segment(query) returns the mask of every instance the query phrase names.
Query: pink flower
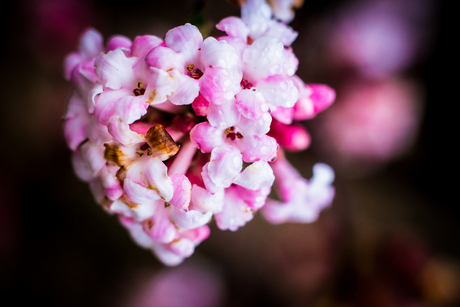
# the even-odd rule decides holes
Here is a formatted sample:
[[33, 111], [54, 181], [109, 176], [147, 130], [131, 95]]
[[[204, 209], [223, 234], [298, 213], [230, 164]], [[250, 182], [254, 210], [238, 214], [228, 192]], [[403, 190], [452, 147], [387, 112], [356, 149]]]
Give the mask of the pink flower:
[[[65, 137], [73, 153], [73, 164], [78, 177], [88, 182], [96, 200], [110, 213], [118, 215], [120, 221], [139, 245], [150, 250], [166, 265], [177, 265], [192, 254], [196, 246], [209, 236], [209, 222], [213, 215], [219, 229], [234, 231], [243, 226], [267, 203], [270, 220], [285, 221], [292, 220], [310, 222], [326, 204], [324, 187], [331, 183], [316, 179], [311, 181], [307, 194], [308, 206], [303, 208], [301, 201], [293, 198], [293, 188], [305, 182], [297, 175], [286, 176], [294, 170], [282, 171], [282, 162], [275, 162], [280, 146], [289, 150], [304, 150], [310, 143], [309, 134], [292, 120], [311, 118], [331, 104], [335, 96], [330, 88], [320, 85], [305, 85], [295, 74], [298, 62], [289, 46], [297, 34], [283, 23], [273, 20], [270, 7], [260, 0], [249, 0], [242, 8], [242, 18], [231, 17], [222, 21], [217, 27], [226, 31], [228, 36], [203, 39], [197, 27], [188, 24], [174, 28], [167, 32], [164, 40], [148, 35], [136, 37], [133, 41], [123, 36], [112, 37], [104, 48], [102, 36], [94, 30], [88, 30], [82, 37], [79, 51], [68, 56], [65, 61], [66, 75], [74, 87], [65, 117]], [[290, 210], [276, 210], [276, 205], [267, 199], [274, 182], [285, 190], [281, 196]]]
[[313, 170], [313, 176], [309, 181], [301, 177], [299, 173], [283, 158], [279, 158], [272, 166], [276, 177], [275, 186], [281, 201], [268, 200], [262, 211], [265, 218], [269, 221], [276, 224], [288, 221], [299, 222], [312, 222], [316, 220], [321, 210], [330, 204], [334, 196], [334, 189], [331, 185], [334, 178], [334, 173], [330, 167], [324, 164], [319, 163], [314, 165]]
[[214, 270], [211, 263], [201, 259], [202, 261], [187, 263], [176, 268], [167, 268], [163, 269], [151, 276], [142, 272], [134, 281], [137, 286], [129, 294], [129, 298], [126, 303], [119, 306], [156, 307], [210, 307], [221, 306], [224, 304], [225, 292], [225, 285], [222, 276]]
[[415, 140], [420, 123], [422, 108], [418, 86], [414, 81], [395, 78], [388, 81], [371, 83], [359, 81], [350, 82], [342, 93], [340, 101], [318, 121], [319, 148], [329, 155], [334, 155], [334, 160], [338, 168], [350, 174], [364, 174], [369, 171], [375, 170], [407, 152]]
[[358, 1], [340, 12], [338, 21], [334, 27], [329, 46], [332, 58], [342, 65], [354, 68], [367, 77], [385, 77], [404, 70], [424, 51], [432, 23], [428, 22], [431, 18], [430, 13], [433, 9], [431, 1], [416, 1], [412, 0], [401, 1], [373, 0], [371, 1]]

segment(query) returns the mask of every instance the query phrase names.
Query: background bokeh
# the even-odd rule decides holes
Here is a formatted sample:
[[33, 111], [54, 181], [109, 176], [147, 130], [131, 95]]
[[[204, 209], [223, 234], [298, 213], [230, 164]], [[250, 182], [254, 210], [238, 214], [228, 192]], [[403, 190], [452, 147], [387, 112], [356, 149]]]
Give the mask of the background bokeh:
[[290, 224], [271, 226], [259, 216], [236, 232], [221, 232], [213, 224], [210, 238], [198, 246], [194, 255], [177, 268], [166, 268], [147, 251], [135, 245], [114, 216], [110, 216], [94, 201], [86, 184], [77, 179], [71, 168], [70, 152], [63, 139], [62, 120], [71, 86], [63, 79], [62, 65], [64, 56], [77, 48], [79, 36], [86, 27], [93, 26], [107, 38], [118, 33], [133, 38], [137, 35], [152, 34], [163, 37], [168, 29], [191, 21], [202, 25], [202, 29], [218, 36], [212, 25], [228, 15], [239, 16], [239, 8], [225, 0], [118, 1], [100, 0], [17, 0], [2, 4], [0, 91], [1, 166], [0, 171], [0, 292], [3, 306], [19, 306], [31, 303], [51, 306], [458, 306], [460, 289], [460, 211], [455, 194], [457, 183], [453, 129], [456, 95], [456, 68], [451, 53], [454, 28], [447, 1], [423, 0], [390, 0], [354, 1], [348, 0], [304, 1], [291, 25], [300, 34], [292, 47], [300, 62], [297, 74], [307, 83], [325, 83], [337, 90], [337, 103], [316, 118], [305, 123], [312, 136], [312, 145], [307, 151], [288, 155], [293, 164], [309, 179], [314, 162], [326, 162], [336, 169], [336, 197], [331, 207], [325, 210], [318, 221], [309, 225]]

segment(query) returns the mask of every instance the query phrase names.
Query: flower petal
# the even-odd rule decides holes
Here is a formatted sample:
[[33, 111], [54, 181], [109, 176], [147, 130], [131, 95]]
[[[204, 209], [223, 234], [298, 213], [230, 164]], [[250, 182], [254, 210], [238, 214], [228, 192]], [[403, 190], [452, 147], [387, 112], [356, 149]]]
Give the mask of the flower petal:
[[174, 207], [170, 209], [173, 211], [173, 222], [179, 227], [183, 229], [192, 229], [207, 224], [210, 220], [212, 216], [212, 212], [203, 213], [199, 211], [195, 210], [186, 211], [186, 210]]
[[292, 80], [288, 77], [283, 76], [279, 75], [274, 75], [269, 77], [264, 80], [259, 81], [256, 86], [259, 91], [264, 95], [266, 101], [276, 106], [280, 106], [284, 107], [289, 108], [293, 107], [299, 97], [299, 93]]
[[191, 198], [191, 204], [190, 208], [195, 210], [199, 210], [202, 212], [206, 212], [211, 211], [209, 212], [217, 213], [221, 211], [223, 206], [224, 200], [224, 193], [223, 189], [222, 189], [212, 195], [208, 190], [197, 185], [193, 185], [192, 189]]
[[226, 187], [230, 186], [236, 176], [238, 175], [242, 168], [242, 155], [240, 151], [234, 147], [230, 146], [222, 146], [214, 149], [211, 154], [211, 159], [208, 166], [208, 173], [210, 178], [217, 186], [222, 187]]
[[265, 187], [272, 187], [275, 177], [273, 171], [267, 162], [259, 160], [253, 163], [244, 169], [244, 171], [238, 174], [233, 182], [233, 183], [241, 186], [247, 189], [252, 190], [258, 190]]
[[196, 26], [187, 23], [187, 24], [172, 29], [167, 32], [165, 37], [165, 41], [166, 45], [175, 51], [179, 53], [187, 54], [190, 59], [193, 59], [197, 54], [202, 42], [203, 42], [203, 38], [200, 32]]
[[130, 178], [126, 178], [123, 182], [123, 188], [127, 196], [131, 200], [135, 203], [140, 205], [147, 204], [160, 199], [159, 195], [156, 191], [146, 188], [141, 185], [134, 182]]
[[211, 126], [208, 122], [204, 122], [198, 124], [194, 126], [190, 132], [190, 137], [192, 142], [204, 153], [211, 152], [214, 148], [223, 144], [223, 128], [218, 128]]
[[133, 72], [133, 68], [138, 58], [128, 58], [121, 49], [116, 49], [105, 54], [101, 54], [96, 58], [95, 63], [96, 68], [95, 72], [101, 82], [105, 87], [117, 90], [123, 87], [135, 88], [137, 81]]
[[154, 48], [160, 45], [163, 41], [158, 37], [151, 35], [146, 35], [142, 36], [137, 36], [134, 40], [131, 48], [132, 54], [132, 56], [138, 57], [142, 57], [146, 55]]
[[187, 177], [182, 174], [176, 174], [171, 177], [172, 183], [174, 191], [174, 195], [169, 202], [174, 207], [182, 209], [187, 209], [190, 203], [191, 197], [191, 184]]
[[222, 31], [226, 32], [227, 35], [233, 37], [238, 37], [246, 41], [248, 36], [249, 30], [245, 23], [239, 18], [235, 17], [231, 16], [233, 17], [228, 17], [221, 20], [216, 26], [216, 28]]

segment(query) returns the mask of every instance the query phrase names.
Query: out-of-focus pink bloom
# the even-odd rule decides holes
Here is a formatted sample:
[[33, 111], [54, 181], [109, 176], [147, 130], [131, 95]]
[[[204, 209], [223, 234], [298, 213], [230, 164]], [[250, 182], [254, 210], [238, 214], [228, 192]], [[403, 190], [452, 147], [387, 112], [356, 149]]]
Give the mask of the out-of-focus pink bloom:
[[420, 53], [423, 48], [423, 41], [430, 32], [427, 23], [431, 6], [430, 0], [412, 0], [408, 1], [388, 0], [374, 0], [372, 1], [359, 1], [340, 12], [339, 21], [335, 26], [329, 46], [331, 57], [344, 65], [356, 68], [364, 75], [372, 77], [383, 77], [407, 68]]
[[[122, 36], [114, 36], [103, 46], [102, 36], [95, 30], [87, 30], [82, 37], [78, 52], [69, 55], [65, 61], [65, 73], [74, 88], [65, 117], [65, 137], [73, 153], [73, 165], [79, 178], [89, 183], [96, 200], [110, 213], [116, 214], [138, 244], [151, 250], [166, 265], [177, 265], [192, 254], [196, 246], [209, 236], [208, 223], [214, 214], [218, 228], [235, 231], [253, 218], [255, 212], [264, 207], [275, 178], [271, 165], [280, 147], [293, 150], [305, 149], [309, 144], [309, 135], [298, 124], [291, 124], [293, 120], [311, 118], [331, 104], [335, 94], [328, 86], [306, 85], [295, 75], [298, 62], [291, 49], [284, 47], [291, 44], [297, 34], [284, 24], [273, 19], [270, 7], [264, 1], [250, 0], [242, 8], [242, 18], [232, 17], [221, 22], [218, 27], [226, 31], [228, 36], [203, 39], [197, 27], [188, 24], [174, 28], [167, 32], [164, 40], [150, 35], [140, 36], [132, 40]], [[320, 194], [315, 194], [321, 185], [315, 178], [309, 186], [310, 207], [303, 207], [284, 193], [285, 201], [295, 205], [288, 217], [281, 210], [279, 220], [312, 221], [324, 204]], [[272, 122], [272, 116], [285, 124], [273, 124], [275, 138], [268, 136]], [[316, 211], [305, 218], [303, 211]], [[281, 182], [285, 176], [280, 174]]]
[[347, 172], [364, 171], [363, 167], [373, 168], [383, 164], [405, 153], [411, 146], [415, 140], [421, 118], [421, 107], [422, 103], [419, 88], [415, 82], [401, 79], [394, 79], [384, 82], [373, 83], [359, 82], [351, 83], [346, 86], [337, 104], [319, 120], [317, 130], [319, 146], [327, 154], [333, 155], [336, 165]]
[[209, 307], [222, 306], [226, 295], [225, 286], [223, 279], [215, 270], [211, 270], [212, 264], [205, 262], [197, 262], [193, 263], [188, 263], [175, 268], [164, 269], [149, 277], [145, 277], [141, 276], [140, 280], [135, 280], [136, 287], [129, 294], [123, 306], [152, 307]]
[[288, 221], [297, 222], [312, 222], [316, 220], [321, 210], [331, 203], [335, 193], [334, 189], [331, 185], [334, 179], [334, 173], [332, 169], [325, 164], [319, 163], [314, 165], [313, 170], [313, 177], [308, 181], [301, 176], [285, 158], [279, 158], [272, 166], [276, 177], [275, 183], [276, 191], [282, 201], [268, 200], [262, 211], [265, 218], [269, 221], [276, 224]]
[[276, 38], [285, 46], [290, 46], [297, 36], [297, 32], [282, 22], [277, 21], [273, 19], [273, 12], [269, 5], [263, 0], [249, 0], [241, 5], [241, 19], [234, 17], [229, 17], [222, 20], [216, 27], [220, 30], [225, 31], [231, 37], [238, 37], [244, 41], [250, 40], [254, 41], [260, 37], [266, 36]]

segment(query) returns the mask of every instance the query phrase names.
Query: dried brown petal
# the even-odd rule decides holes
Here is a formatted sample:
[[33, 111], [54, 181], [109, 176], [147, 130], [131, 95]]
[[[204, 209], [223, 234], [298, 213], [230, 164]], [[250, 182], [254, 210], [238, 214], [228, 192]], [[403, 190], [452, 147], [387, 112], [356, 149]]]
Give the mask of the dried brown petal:
[[126, 159], [124, 154], [119, 148], [117, 145], [104, 144], [105, 148], [104, 154], [104, 158], [108, 161], [110, 161], [115, 162], [118, 166], [122, 166], [124, 163]]
[[151, 149], [153, 155], [159, 158], [163, 161], [175, 155], [178, 151], [180, 147], [172, 138], [166, 130], [163, 125], [157, 124], [150, 128], [146, 134], [146, 138], [147, 142]]

